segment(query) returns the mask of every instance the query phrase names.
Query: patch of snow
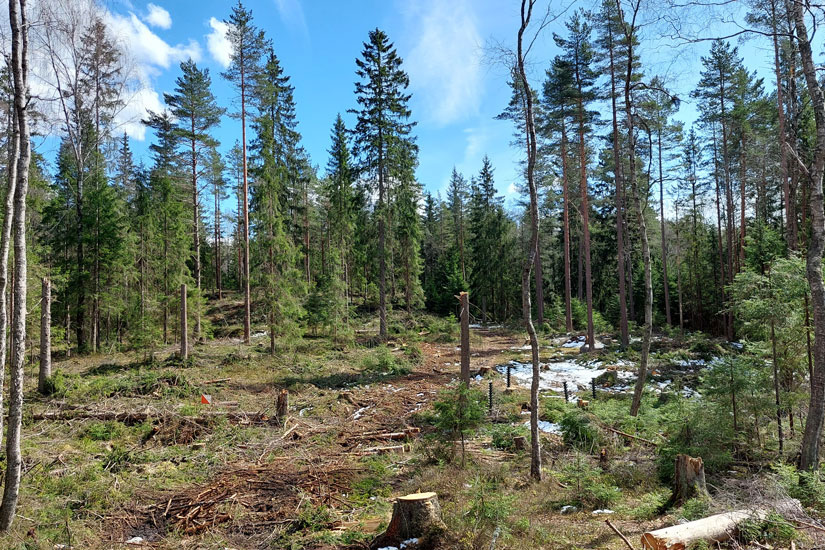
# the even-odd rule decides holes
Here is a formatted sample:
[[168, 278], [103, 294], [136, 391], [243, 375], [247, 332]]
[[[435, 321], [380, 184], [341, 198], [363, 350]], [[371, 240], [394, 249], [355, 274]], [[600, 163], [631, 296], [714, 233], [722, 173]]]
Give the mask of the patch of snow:
[[703, 359], [689, 359], [685, 360], [683, 359], [674, 361], [674, 365], [675, 364], [681, 367], [688, 368], [699, 367], [703, 367], [707, 365], [707, 362]]
[[576, 512], [578, 510], [576, 506], [568, 505], [566, 505], [561, 508], [560, 513], [563, 514], [567, 514]]
[[585, 337], [578, 337], [578, 338], [570, 340], [560, 346], [566, 348], [581, 348], [585, 345], [586, 341]]
[[418, 543], [418, 538], [411, 538], [401, 542], [400, 547], [402, 550], [408, 546], [413, 545], [417, 545]]
[[744, 348], [744, 344], [743, 344], [739, 342], [728, 342], [729, 345], [735, 349], [740, 350], [741, 350]]
[[141, 545], [144, 543], [144, 539], [140, 536], [136, 536], [126, 541], [125, 540], [125, 544], [130, 545]]
[[476, 381], [480, 381], [482, 380], [482, 376], [479, 374], [474, 377], [475, 382]]
[[[562, 434], [561, 426], [558, 424], [546, 421], [538, 420], [538, 426], [539, 430], [546, 433], [557, 434]], [[530, 427], [530, 422], [529, 420], [523, 425]]]
[[[540, 374], [539, 390], [552, 390], [558, 392], [563, 392], [563, 384], [566, 380], [568, 384], [568, 390], [572, 393], [580, 389], [588, 390], [592, 378], [596, 378], [606, 371], [598, 361], [583, 364], [573, 361], [563, 361], [543, 364]], [[532, 364], [512, 361], [509, 364], [511, 368], [511, 379], [520, 385], [529, 386], [532, 379]], [[506, 373], [507, 364], [496, 367], [499, 372]]]
[[366, 406], [359, 409], [352, 415], [352, 419], [356, 420], [360, 418], [363, 414], [363, 413], [367, 411], [372, 406]]
[[382, 547], [377, 550], [399, 550], [399, 548], [394, 546], [388, 546], [386, 547]]
[[616, 513], [612, 510], [606, 509], [597, 509], [599, 510], [594, 510], [591, 515], [608, 515]]

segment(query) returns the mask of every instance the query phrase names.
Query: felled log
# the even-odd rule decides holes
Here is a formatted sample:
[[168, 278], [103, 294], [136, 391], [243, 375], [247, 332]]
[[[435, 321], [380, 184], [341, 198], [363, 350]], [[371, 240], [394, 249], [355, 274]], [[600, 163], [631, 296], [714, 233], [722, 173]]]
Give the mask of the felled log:
[[412, 427], [398, 432], [371, 432], [365, 433], [350, 439], [364, 440], [377, 439], [402, 440], [416, 436], [420, 433], [420, 428]]
[[419, 540], [419, 545], [423, 547], [432, 547], [446, 532], [446, 526], [442, 520], [441, 511], [436, 492], [424, 492], [411, 494], [397, 498], [393, 506], [392, 517], [386, 531], [371, 543], [370, 548], [376, 549], [388, 546], [397, 546], [402, 542], [413, 538]]
[[767, 513], [763, 511], [740, 510], [711, 516], [702, 519], [644, 533], [641, 538], [642, 547], [647, 550], [683, 550], [696, 542], [702, 541], [719, 542], [727, 540], [734, 536], [739, 525], [747, 519], [763, 519]]
[[394, 445], [390, 446], [386, 446], [369, 448], [365, 449], [355, 452], [356, 455], [361, 455], [384, 454], [394, 452], [405, 453], [408, 449], [406, 445]]

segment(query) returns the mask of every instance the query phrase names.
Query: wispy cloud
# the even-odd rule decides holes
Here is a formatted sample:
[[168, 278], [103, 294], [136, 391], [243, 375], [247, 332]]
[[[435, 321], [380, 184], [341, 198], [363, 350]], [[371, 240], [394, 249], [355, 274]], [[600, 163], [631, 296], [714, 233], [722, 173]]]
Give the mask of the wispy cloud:
[[482, 85], [481, 80], [481, 40], [471, 2], [464, 0], [445, 2], [441, 0], [417, 0], [404, 5], [408, 26], [407, 35], [413, 37], [414, 44], [405, 62], [410, 77], [413, 90], [427, 106], [426, 114], [437, 124], [444, 125], [461, 120], [478, 112], [480, 106]]
[[172, 20], [169, 12], [162, 7], [151, 3], [147, 4], [148, 15], [143, 19], [151, 26], [167, 30], [172, 27]]
[[232, 46], [227, 36], [227, 31], [230, 29], [228, 24], [211, 16], [209, 24], [213, 31], [206, 36], [207, 48], [214, 60], [219, 63], [222, 67], [226, 68], [230, 65], [232, 53]]
[[276, 7], [282, 20], [287, 26], [298, 30], [306, 36], [308, 36], [308, 29], [300, 0], [275, 0]]

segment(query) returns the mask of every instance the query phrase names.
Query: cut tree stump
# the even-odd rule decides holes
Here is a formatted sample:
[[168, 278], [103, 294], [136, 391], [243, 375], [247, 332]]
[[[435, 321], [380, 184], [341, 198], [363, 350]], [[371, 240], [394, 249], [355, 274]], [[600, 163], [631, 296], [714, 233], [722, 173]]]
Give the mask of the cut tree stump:
[[288, 413], [288, 399], [289, 395], [288, 390], [282, 388], [278, 394], [276, 408], [276, 417], [279, 422], [282, 422], [286, 417]]
[[402, 542], [414, 538], [419, 540], [419, 548], [438, 548], [438, 541], [442, 539], [446, 531], [446, 526], [443, 521], [437, 494], [433, 492], [424, 492], [398, 497], [394, 503], [392, 517], [386, 531], [374, 540], [370, 546], [371, 550], [389, 546], [397, 546]]
[[641, 538], [642, 547], [646, 550], [683, 550], [696, 542], [703, 541], [709, 541], [714, 542], [727, 540], [733, 537], [739, 525], [747, 519], [763, 519], [767, 513], [763, 511], [740, 510], [711, 516], [702, 519], [644, 533]]
[[673, 493], [666, 507], [676, 506], [681, 505], [688, 500], [692, 498], [710, 498], [706, 486], [703, 462], [701, 458], [695, 458], [684, 454], [680, 454], [676, 456], [675, 465], [675, 472]]

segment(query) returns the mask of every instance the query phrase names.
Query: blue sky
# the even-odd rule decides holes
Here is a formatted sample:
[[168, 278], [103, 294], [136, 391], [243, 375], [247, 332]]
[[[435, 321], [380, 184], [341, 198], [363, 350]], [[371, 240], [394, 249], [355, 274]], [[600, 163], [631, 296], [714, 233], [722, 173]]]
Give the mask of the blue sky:
[[[330, 130], [337, 113], [342, 113], [349, 124], [353, 117], [345, 112], [354, 106], [355, 61], [370, 30], [380, 26], [395, 44], [411, 79], [412, 109], [420, 150], [418, 178], [427, 190], [443, 193], [453, 166], [468, 176], [478, 172], [483, 154], [492, 157], [498, 188], [511, 201], [517, 197], [513, 183], [518, 179], [517, 163], [521, 153], [511, 146], [512, 124], [493, 119], [506, 105], [510, 94], [505, 70], [492, 61], [486, 46], [496, 41], [512, 47], [517, 27], [519, 2], [495, 0], [363, 0], [355, 2], [315, 0], [247, 0], [257, 24], [273, 39], [275, 50], [295, 89], [299, 127], [313, 163], [323, 168], [326, 164]], [[160, 109], [163, 92], [172, 91], [180, 62], [190, 56], [211, 72], [218, 102], [231, 109], [236, 93], [220, 75], [228, 60], [228, 44], [223, 37], [224, 23], [234, 2], [215, 0], [157, 0], [153, 3], [125, 0], [110, 0], [106, 7], [108, 21], [130, 55], [142, 82], [141, 90], [133, 96], [121, 119], [121, 128], [134, 137], [133, 147], [139, 157], [144, 159], [151, 136], [137, 121], [146, 108]], [[688, 96], [699, 76], [699, 58], [710, 46], [706, 41], [691, 46], [661, 37], [662, 27], [649, 27], [641, 51], [647, 75], [665, 74], [684, 101], [679, 117], [690, 122], [696, 115]], [[533, 84], [539, 86], [551, 58], [558, 53], [552, 39], [552, 32], [563, 32], [563, 18], [546, 29], [532, 53]], [[765, 75], [768, 89], [772, 87], [770, 75], [772, 55], [766, 42], [754, 41], [742, 46], [747, 65]], [[216, 134], [225, 151], [240, 137], [239, 122], [226, 116]], [[718, 13], [696, 22], [705, 31], [726, 27]], [[584, 1], [574, 5], [594, 10], [596, 3]]]

